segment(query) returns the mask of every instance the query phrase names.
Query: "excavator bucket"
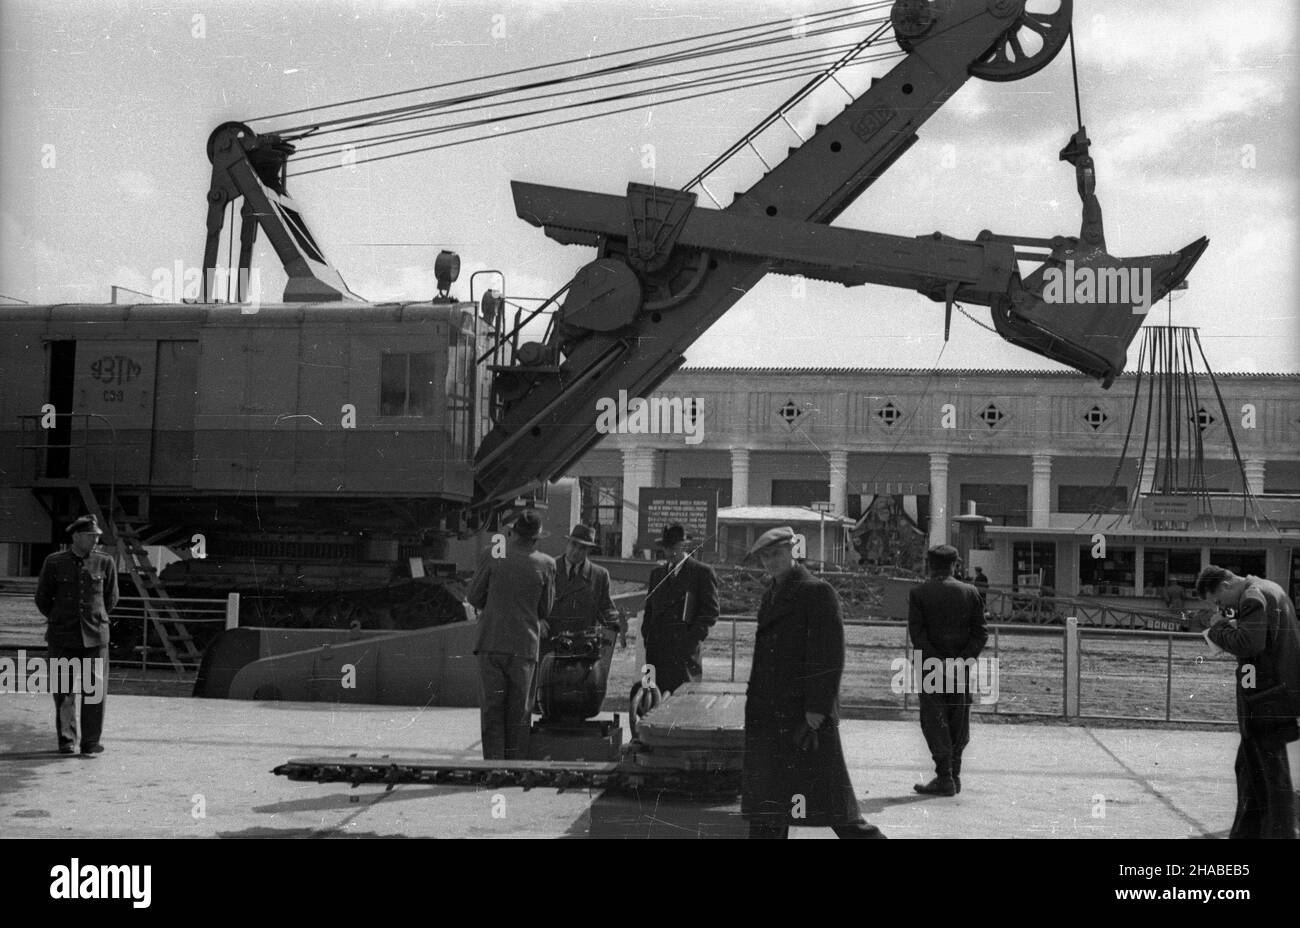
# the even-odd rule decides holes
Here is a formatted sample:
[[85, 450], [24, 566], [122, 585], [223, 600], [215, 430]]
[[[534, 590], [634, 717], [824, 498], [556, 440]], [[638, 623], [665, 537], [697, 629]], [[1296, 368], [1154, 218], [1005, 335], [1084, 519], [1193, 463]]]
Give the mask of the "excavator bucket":
[[1183, 282], [1206, 248], [1209, 240], [1203, 237], [1176, 253], [1125, 259], [1115, 258], [1100, 250], [1089, 254], [1078, 252], [1075, 238], [1057, 246], [1044, 264], [1022, 282], [1009, 301], [993, 307], [992, 316], [996, 330], [1007, 341], [1100, 379], [1104, 388], [1109, 388], [1126, 364], [1128, 349], [1151, 307]]

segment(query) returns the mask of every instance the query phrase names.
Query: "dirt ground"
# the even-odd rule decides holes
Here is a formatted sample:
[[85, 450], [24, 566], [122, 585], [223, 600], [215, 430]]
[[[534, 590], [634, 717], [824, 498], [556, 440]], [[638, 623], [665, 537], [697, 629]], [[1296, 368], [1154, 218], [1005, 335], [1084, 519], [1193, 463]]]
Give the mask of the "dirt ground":
[[[1201, 639], [1175, 639], [1166, 671], [1170, 647], [1166, 639], [1126, 639], [1083, 630], [1079, 674], [1082, 716], [1230, 723], [1234, 718], [1232, 658], [1210, 657]], [[1031, 633], [1005, 625], [990, 642], [985, 655], [999, 657], [999, 698], [995, 705], [976, 705], [976, 712], [991, 713], [1062, 715], [1063, 662], [1061, 629]], [[897, 672], [890, 663], [904, 655], [905, 622], [882, 626], [846, 625], [847, 662], [841, 690], [842, 703], [846, 706], [903, 706], [903, 697], [890, 690]], [[0, 596], [0, 653], [10, 654], [19, 647], [40, 647], [44, 621], [27, 597]], [[119, 662], [113, 668], [109, 683], [114, 692], [142, 695], [187, 695], [193, 682], [164, 669], [147, 671]], [[635, 621], [627, 650], [616, 652], [611, 668], [606, 707], [617, 711], [639, 674]], [[705, 679], [730, 680], [732, 671], [732, 622], [724, 618], [714, 628], [704, 647]], [[735, 622], [735, 679], [747, 680], [755, 626], [751, 620]], [[916, 696], [908, 697], [908, 706], [916, 706]]]

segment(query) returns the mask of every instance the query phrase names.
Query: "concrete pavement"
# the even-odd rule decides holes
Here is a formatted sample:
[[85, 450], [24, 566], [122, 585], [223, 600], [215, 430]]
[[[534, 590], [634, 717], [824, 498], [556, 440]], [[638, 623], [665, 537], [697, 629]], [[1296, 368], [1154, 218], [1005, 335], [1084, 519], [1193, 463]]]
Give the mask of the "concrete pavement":
[[[738, 805], [677, 805], [654, 796], [616, 797], [596, 793], [409, 785], [392, 789], [291, 782], [269, 771], [290, 757], [350, 754], [470, 759], [480, 756], [476, 709], [365, 707], [110, 695], [106, 714], [105, 753], [91, 759], [54, 753], [53, 705], [48, 695], [0, 695], [0, 835], [88, 837], [381, 836], [443, 837], [742, 834]], [[928, 775], [924, 743], [916, 721], [847, 721], [842, 723], [849, 770], [867, 818], [895, 838], [957, 837], [1184, 838], [1225, 833], [1233, 817], [1235, 732], [984, 723], [975, 720], [965, 764], [963, 793], [953, 798], [919, 797], [911, 785]], [[830, 837], [829, 831], [796, 828], [794, 837]]]

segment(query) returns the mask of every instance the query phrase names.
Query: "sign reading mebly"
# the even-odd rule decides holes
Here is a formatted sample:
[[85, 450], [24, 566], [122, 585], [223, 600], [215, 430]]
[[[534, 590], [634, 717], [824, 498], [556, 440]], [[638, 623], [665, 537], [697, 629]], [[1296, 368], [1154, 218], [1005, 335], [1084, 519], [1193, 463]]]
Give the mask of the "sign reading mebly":
[[715, 551], [718, 491], [714, 489], [640, 488], [639, 493], [639, 516], [638, 547], [649, 549], [658, 548], [664, 526], [675, 523], [681, 524], [689, 536], [695, 540], [688, 545], [693, 549], [702, 543], [702, 550]]

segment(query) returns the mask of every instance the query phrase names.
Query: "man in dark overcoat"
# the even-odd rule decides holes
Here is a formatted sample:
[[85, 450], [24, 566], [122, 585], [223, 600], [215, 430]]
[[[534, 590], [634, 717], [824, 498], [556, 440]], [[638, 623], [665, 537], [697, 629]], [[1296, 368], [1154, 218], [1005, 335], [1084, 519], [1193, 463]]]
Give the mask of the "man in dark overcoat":
[[[612, 601], [610, 591], [610, 574], [605, 568], [590, 561], [589, 553], [598, 546], [594, 529], [584, 524], [573, 526], [564, 554], [556, 560], [556, 580], [555, 601], [548, 620], [550, 637], [565, 633], [579, 633], [604, 630], [626, 632], [626, 625]], [[550, 650], [544, 642], [543, 652]]]
[[844, 638], [838, 598], [833, 588], [793, 560], [794, 531], [786, 526], [768, 531], [756, 541], [749, 553], [758, 556], [772, 580], [760, 606], [745, 708], [745, 745], [742, 810], [748, 820], [750, 838], [786, 838], [790, 827], [832, 827], [839, 837], [883, 838], [881, 831], [863, 821], [849, 777], [838, 732], [839, 689], [844, 663]]
[[[61, 754], [74, 754], [79, 749], [84, 756], [103, 752], [101, 741], [106, 695], [110, 635], [109, 614], [119, 600], [115, 559], [95, 549], [102, 531], [94, 514], [78, 518], [66, 529], [71, 538], [71, 548], [48, 556], [42, 565], [35, 595], [35, 605], [48, 622], [46, 637], [49, 660], [78, 660], [94, 674], [90, 680], [81, 678], [81, 694], [56, 691], [51, 679], [51, 690], [54, 694], [58, 748]], [[80, 702], [80, 733], [76, 719]]]
[[656, 685], [665, 696], [687, 682], [696, 682], [702, 679], [701, 645], [719, 616], [718, 578], [712, 568], [686, 555], [687, 539], [682, 525], [670, 524], [664, 528], [661, 542], [668, 559], [652, 571], [643, 615], [642, 630], [646, 653], [646, 662], [654, 667]]
[[927, 557], [930, 579], [909, 591], [909, 634], [913, 649], [913, 660], [923, 663], [933, 658], [944, 663], [942, 692], [923, 692], [919, 694], [921, 728], [935, 765], [936, 775], [929, 783], [914, 785], [915, 792], [931, 795], [951, 796], [960, 791], [962, 755], [969, 742], [969, 719], [972, 702], [972, 682], [965, 666], [954, 673], [947, 673], [948, 661], [976, 659], [987, 642], [988, 634], [983, 599], [973, 585], [955, 579], [953, 572], [959, 558], [957, 550], [948, 544], [930, 548]]
[[1286, 745], [1300, 739], [1297, 714], [1300, 697], [1300, 631], [1294, 606], [1279, 584], [1251, 575], [1241, 577], [1220, 566], [1208, 565], [1198, 575], [1196, 594], [1236, 613], [1232, 621], [1221, 617], [1202, 634], [1210, 643], [1238, 658], [1236, 700], [1241, 739], [1235, 763], [1238, 799], [1229, 838], [1297, 838], [1296, 802]]
[[613, 644], [617, 636], [625, 646], [627, 623], [611, 599], [611, 577], [606, 569], [590, 560], [589, 553], [598, 547], [595, 530], [584, 524], [574, 526], [568, 538], [565, 553], [556, 559], [555, 600], [547, 621], [550, 633], [540, 641], [540, 659], [534, 681], [534, 702], [550, 666], [545, 657], [556, 650], [556, 638], [561, 635], [581, 635], [595, 632], [601, 634], [600, 649], [590, 671], [599, 689], [603, 694], [613, 655]]

